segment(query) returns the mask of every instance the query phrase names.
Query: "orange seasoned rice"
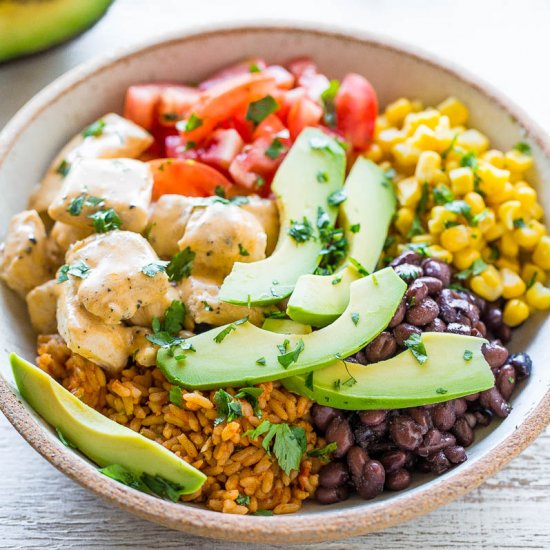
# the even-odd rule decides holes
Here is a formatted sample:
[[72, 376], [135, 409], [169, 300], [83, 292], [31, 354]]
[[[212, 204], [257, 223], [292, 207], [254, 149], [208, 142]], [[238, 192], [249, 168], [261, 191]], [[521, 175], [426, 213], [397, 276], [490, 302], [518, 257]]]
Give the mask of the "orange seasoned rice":
[[[71, 353], [59, 335], [40, 335], [38, 339], [37, 365], [57, 380], [74, 395], [109, 418], [159, 443], [207, 475], [207, 480], [198, 492], [181, 497], [181, 501], [205, 503], [212, 510], [235, 514], [246, 514], [268, 509], [275, 514], [293, 513], [299, 510], [304, 500], [313, 496], [318, 483], [319, 459], [303, 456], [299, 470], [286, 475], [279, 467], [275, 458], [268, 455], [261, 445], [262, 437], [252, 441], [242, 435], [248, 430], [255, 428], [265, 419], [273, 423], [285, 422], [305, 428], [308, 450], [323, 446], [326, 442], [317, 436], [310, 421], [309, 410], [313, 401], [290, 393], [276, 382], [259, 384], [263, 391], [259, 398], [261, 418], [255, 416], [251, 404], [242, 400], [243, 417], [214, 426], [217, 413], [214, 403], [214, 390], [207, 392], [181, 390], [183, 406], [179, 407], [169, 401], [170, 384], [158, 368], [135, 365], [122, 371], [117, 378], [107, 379], [101, 368], [80, 356]], [[229, 393], [234, 394], [234, 389], [226, 388]]]

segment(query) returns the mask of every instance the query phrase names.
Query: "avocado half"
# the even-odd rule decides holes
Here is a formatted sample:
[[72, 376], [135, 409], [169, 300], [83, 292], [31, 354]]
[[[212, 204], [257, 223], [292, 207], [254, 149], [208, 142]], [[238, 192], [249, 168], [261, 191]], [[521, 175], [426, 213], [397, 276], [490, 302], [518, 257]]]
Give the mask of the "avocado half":
[[113, 0], [2, 0], [0, 4], [0, 62], [21, 56], [41, 51], [47, 48], [58, 44], [85, 30], [102, 17]]

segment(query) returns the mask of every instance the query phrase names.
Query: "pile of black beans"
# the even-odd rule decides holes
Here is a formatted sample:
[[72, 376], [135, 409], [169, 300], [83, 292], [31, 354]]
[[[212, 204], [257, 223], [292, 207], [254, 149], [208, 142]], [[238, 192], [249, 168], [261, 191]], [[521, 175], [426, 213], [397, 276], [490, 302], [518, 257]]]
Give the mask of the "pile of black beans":
[[431, 472], [438, 475], [467, 460], [465, 448], [474, 442], [476, 428], [489, 426], [494, 416], [505, 419], [511, 410], [509, 400], [517, 383], [531, 374], [531, 358], [525, 353], [510, 354], [505, 346], [511, 338], [511, 329], [503, 323], [501, 302], [489, 303], [472, 293], [454, 285], [452, 268], [447, 264], [407, 250], [390, 264], [408, 285], [404, 298], [387, 329], [366, 347], [346, 360], [366, 364], [388, 359], [405, 349], [404, 343], [412, 334], [426, 332], [448, 332], [487, 338], [490, 342], [482, 347], [482, 351], [495, 377], [495, 386], [489, 390], [438, 404], [398, 410], [344, 411], [316, 404], [311, 409], [312, 421], [317, 431], [329, 442], [337, 443], [331, 462], [321, 468], [316, 498], [320, 503], [329, 504], [345, 500], [354, 490], [363, 499], [372, 499], [384, 490], [399, 491], [410, 486], [413, 472]]

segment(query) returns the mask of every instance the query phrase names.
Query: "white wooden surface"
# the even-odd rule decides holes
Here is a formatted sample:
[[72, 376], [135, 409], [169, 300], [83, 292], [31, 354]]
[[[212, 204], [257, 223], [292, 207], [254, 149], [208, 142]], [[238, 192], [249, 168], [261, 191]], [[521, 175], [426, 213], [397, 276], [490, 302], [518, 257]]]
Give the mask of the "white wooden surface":
[[[44, 85], [63, 72], [98, 53], [113, 51], [118, 46], [131, 44], [147, 36], [161, 36], [167, 32], [205, 22], [277, 18], [292, 21], [307, 19], [366, 29], [395, 37], [433, 51], [467, 68], [503, 90], [550, 132], [549, 76], [547, 58], [550, 47], [550, 0], [460, 0], [281, 0], [274, 2], [209, 0], [193, 3], [188, 0], [117, 0], [106, 18], [76, 41], [37, 57], [0, 67], [0, 128], [18, 108]], [[207, 541], [153, 525], [103, 503], [67, 479], [36, 454], [0, 415], [0, 548], [80, 548], [117, 549], [135, 548], [188, 549], [209, 547], [213, 549], [238, 548], [244, 546]], [[336, 543], [311, 546], [320, 549], [368, 548], [387, 549], [497, 548], [550, 549], [550, 435], [549, 431], [507, 468], [471, 494], [431, 514], [381, 533]]]

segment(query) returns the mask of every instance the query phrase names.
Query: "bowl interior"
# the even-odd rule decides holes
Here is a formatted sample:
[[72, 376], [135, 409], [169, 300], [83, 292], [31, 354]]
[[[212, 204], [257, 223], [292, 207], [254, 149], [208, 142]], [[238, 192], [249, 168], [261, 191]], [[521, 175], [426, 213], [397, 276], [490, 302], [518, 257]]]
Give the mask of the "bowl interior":
[[[536, 185], [545, 211], [550, 213], [550, 187], [542, 184], [550, 178], [550, 157], [543, 140], [521, 115], [509, 109], [488, 91], [448, 69], [409, 52], [372, 40], [365, 40], [318, 30], [268, 27], [216, 31], [172, 40], [105, 63], [93, 63], [57, 81], [31, 102], [6, 129], [0, 139], [0, 236], [4, 235], [10, 216], [25, 208], [30, 190], [41, 177], [53, 156], [68, 139], [92, 120], [111, 110], [120, 111], [125, 89], [129, 84], [142, 81], [166, 80], [196, 82], [218, 68], [247, 57], [260, 56], [274, 63], [282, 63], [298, 56], [311, 56], [328, 76], [338, 78], [351, 71], [361, 73], [370, 79], [378, 93], [382, 106], [402, 96], [421, 99], [428, 105], [435, 105], [449, 95], [457, 96], [468, 105], [471, 113], [471, 125], [486, 133], [496, 148], [508, 148], [521, 139], [532, 144], [536, 167], [530, 175], [530, 181]], [[544, 337], [550, 333], [550, 319], [534, 316], [515, 336], [512, 349], [526, 349], [534, 359], [534, 374], [513, 400], [514, 409], [507, 420], [478, 435], [478, 440], [468, 452], [469, 462], [437, 479], [419, 478], [407, 495], [427, 488], [421, 482], [435, 485], [460, 475], [465, 468], [475, 468], [475, 463], [511, 434], [543, 398], [550, 382], [550, 369], [545, 368], [550, 358], [550, 347], [544, 345]], [[0, 374], [14, 387], [7, 356], [11, 350], [31, 360], [35, 357], [35, 337], [29, 325], [25, 305], [10, 291], [0, 284]], [[340, 511], [360, 507], [366, 512], [386, 500], [398, 501], [404, 493], [384, 495], [369, 504], [354, 498], [337, 506]], [[335, 507], [323, 507], [310, 503], [299, 514], [331, 514]]]

